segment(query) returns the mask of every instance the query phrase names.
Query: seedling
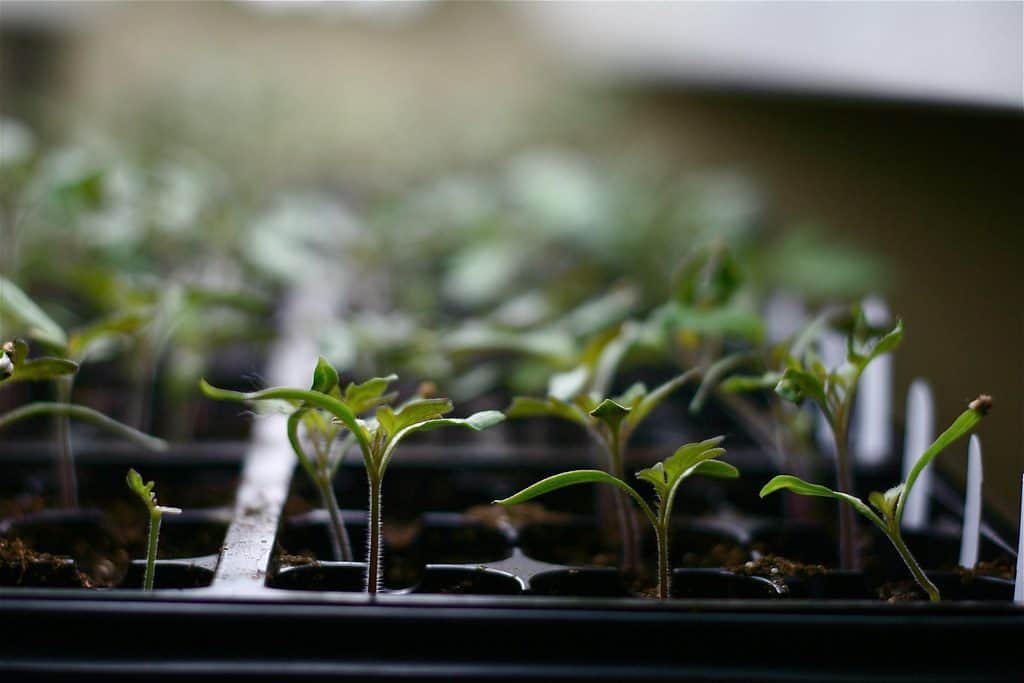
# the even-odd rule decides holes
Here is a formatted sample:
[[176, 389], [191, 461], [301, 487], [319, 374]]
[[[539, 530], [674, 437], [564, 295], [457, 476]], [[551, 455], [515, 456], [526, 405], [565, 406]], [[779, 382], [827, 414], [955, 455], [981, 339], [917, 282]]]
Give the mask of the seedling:
[[[390, 405], [397, 395], [384, 393], [397, 376], [393, 375], [371, 379], [361, 384], [351, 383], [342, 391], [337, 371], [321, 357], [314, 371], [311, 390], [277, 387], [254, 392], [239, 392], [215, 388], [202, 379], [201, 388], [206, 395], [217, 400], [250, 401], [284, 400], [294, 407], [289, 420], [289, 437], [300, 461], [305, 455], [297, 438], [297, 426], [312, 409], [324, 410], [334, 422], [347, 429], [362, 454], [369, 484], [367, 576], [366, 587], [368, 593], [376, 594], [381, 584], [382, 566], [382, 487], [384, 476], [399, 443], [411, 434], [449, 426], [458, 426], [480, 431], [504, 421], [504, 415], [498, 411], [482, 411], [465, 418], [447, 418], [443, 416], [454, 408], [447, 398], [414, 398], [394, 408]], [[375, 411], [372, 418], [357, 417], [371, 409]], [[336, 508], [336, 502], [329, 501]]]
[[776, 491], [784, 489], [803, 495], [833, 498], [849, 505], [842, 508], [856, 511], [868, 519], [889, 539], [917, 582], [934, 603], [941, 598], [938, 589], [927, 577], [903, 541], [901, 523], [907, 498], [920, 474], [944, 449], [973, 430], [990, 409], [992, 404], [991, 396], [981, 395], [969, 404], [969, 408], [960, 415], [920, 456], [904, 482], [884, 492], [872, 492], [868, 498], [870, 506], [855, 496], [842, 491], [835, 491], [824, 486], [809, 483], [793, 475], [778, 475], [768, 482], [759, 493], [762, 498]]
[[[25, 293], [6, 278], [0, 277], [0, 312], [6, 320], [49, 351], [60, 355], [58, 360], [71, 361], [74, 370], [53, 374], [57, 403], [71, 404], [75, 373], [80, 365], [87, 361], [104, 358], [119, 339], [137, 332], [146, 323], [146, 316], [136, 312], [115, 315], [67, 332], [51, 318]], [[70, 432], [69, 414], [58, 414], [55, 421], [61, 506], [74, 509], [78, 506], [76, 477]]]
[[[605, 455], [603, 469], [619, 480], [624, 479], [624, 466], [628, 441], [639, 426], [659, 404], [675, 391], [700, 374], [700, 368], [687, 371], [650, 390], [642, 383], [635, 383], [618, 396], [606, 397], [612, 378], [622, 358], [637, 339], [640, 329], [628, 323], [614, 336], [596, 340], [582, 364], [572, 371], [555, 375], [549, 383], [548, 396], [544, 398], [516, 397], [506, 412], [509, 418], [548, 416], [570, 421], [582, 426]], [[630, 518], [625, 496], [615, 496], [615, 513], [621, 538], [624, 569], [629, 570], [638, 565], [639, 559], [635, 528]]]
[[671, 513], [680, 484], [691, 475], [697, 474], [719, 478], [735, 478], [740, 475], [735, 466], [716, 459], [725, 454], [725, 449], [719, 446], [724, 437], [720, 436], [701, 442], [684, 445], [668, 458], [636, 473], [636, 477], [652, 484], [656, 493], [653, 510], [640, 493], [620, 478], [600, 470], [575, 470], [554, 475], [538, 482], [507, 498], [492, 502], [507, 506], [522, 503], [549, 492], [569, 486], [586, 483], [605, 483], [616, 487], [634, 500], [654, 529], [657, 545], [658, 577], [658, 597], [666, 600], [671, 592], [671, 576], [668, 551]]
[[[859, 379], [872, 360], [897, 348], [902, 341], [904, 330], [902, 321], [898, 321], [894, 328], [883, 333], [869, 328], [860, 307], [854, 307], [850, 321], [845, 362], [833, 369], [826, 368], [810, 345], [828, 325], [838, 323], [835, 311], [827, 311], [805, 328], [782, 358], [785, 370], [768, 372], [758, 377], [734, 376], [723, 384], [726, 390], [739, 391], [774, 387], [774, 391], [785, 400], [799, 405], [808, 397], [818, 406], [832, 434], [835, 446], [837, 490], [848, 491], [853, 490], [853, 475], [849, 447], [850, 422]], [[839, 512], [840, 563], [842, 569], [858, 569], [860, 562], [855, 543], [855, 517], [853, 509], [840, 505]]]
[[[123, 424], [91, 408], [64, 402], [34, 402], [0, 415], [0, 430], [23, 420], [43, 416], [56, 416], [67, 419], [72, 418], [89, 423], [116, 436], [127, 439], [147, 449], [161, 451], [166, 449], [166, 443]], [[78, 368], [77, 364], [64, 358], [50, 357], [28, 358], [29, 346], [21, 339], [6, 342], [0, 349], [0, 386], [18, 381], [48, 381], [59, 380], [73, 374]], [[77, 495], [73, 460], [60, 458], [58, 462], [58, 478], [62, 505], [67, 506], [67, 501], [77, 502]]]
[[144, 483], [140, 474], [134, 469], [130, 469], [126, 477], [126, 482], [129, 488], [138, 495], [147, 508], [149, 515], [146, 566], [143, 584], [143, 589], [148, 591], [153, 590], [160, 529], [163, 514], [181, 514], [182, 510], [178, 508], [158, 505], [155, 492], [153, 491], [155, 483], [151, 481]]

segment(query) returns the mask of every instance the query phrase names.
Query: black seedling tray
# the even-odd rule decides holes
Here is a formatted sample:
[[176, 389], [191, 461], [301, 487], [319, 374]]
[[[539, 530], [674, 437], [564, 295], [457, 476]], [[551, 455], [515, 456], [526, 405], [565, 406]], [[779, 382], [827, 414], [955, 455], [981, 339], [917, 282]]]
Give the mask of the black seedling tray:
[[[78, 460], [86, 509], [73, 514], [53, 510], [1, 521], [0, 529], [15, 536], [59, 522], [95, 530], [119, 496], [129, 499], [122, 480], [129, 465], [157, 483], [162, 502], [187, 508], [180, 518], [165, 517], [166, 552], [156, 571], [157, 590], [142, 593], [136, 561], [108, 589], [0, 587], [0, 622], [8, 627], [0, 641], [0, 670], [9, 681], [54, 677], [104, 680], [148, 677], [160, 679], [541, 680], [1020, 680], [1012, 641], [1024, 632], [1024, 610], [1012, 604], [1008, 581], [982, 577], [966, 583], [955, 573], [933, 574], [950, 601], [889, 604], [873, 596], [878, 576], [903, 576], [884, 552], [866, 573], [829, 572], [805, 577], [752, 576], [708, 565], [708, 554], [774, 549], [809, 562], [835, 563], [828, 524], [788, 524], [781, 518], [781, 496], [761, 502], [755, 492], [770, 470], [757, 452], [736, 448], [727, 457], [745, 473], [738, 482], [695, 481], [681, 496], [673, 553], [675, 598], [664, 602], [636, 596], [636, 586], [610, 566], [600, 566], [603, 547], [592, 524], [599, 494], [594, 487], [569, 489], [552, 496], [540, 517], [505, 518], [487, 503], [547, 473], [587, 461], [586, 448], [508, 448], [494, 441], [407, 445], [390, 470], [384, 493], [387, 571], [389, 590], [373, 598], [362, 593], [364, 564], [332, 562], [323, 512], [301, 503], [310, 493], [289, 449], [272, 435], [284, 431], [269, 423], [258, 428], [251, 446], [206, 443], [155, 457], [122, 447], [82, 446]], [[4, 448], [0, 495], [50, 490], [48, 447], [33, 444]], [[941, 532], [908, 540], [931, 570], [955, 563], [956, 538]], [[358, 463], [351, 462], [338, 477], [338, 495], [345, 505], [359, 506], [363, 483]], [[362, 512], [347, 510], [346, 522], [357, 548], [366, 529]], [[572, 546], [598, 561], [577, 563]], [[982, 558], [995, 557], [1000, 549], [983, 543]]]

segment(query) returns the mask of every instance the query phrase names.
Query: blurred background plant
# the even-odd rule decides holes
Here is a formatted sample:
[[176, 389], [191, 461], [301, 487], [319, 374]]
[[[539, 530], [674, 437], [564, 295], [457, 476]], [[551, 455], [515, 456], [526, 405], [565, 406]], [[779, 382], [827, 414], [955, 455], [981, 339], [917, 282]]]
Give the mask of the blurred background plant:
[[[333, 316], [311, 329], [325, 355], [349, 377], [398, 372], [405, 380], [432, 379], [457, 400], [497, 394], [542, 392], [550, 373], [576, 367], [590, 339], [631, 319], [649, 331], [629, 360], [638, 371], [673, 357], [682, 365], [780, 340], [763, 315], [778, 293], [793, 305], [792, 322], [825, 304], [881, 293], [912, 330], [896, 370], [897, 390], [918, 375], [933, 380], [940, 415], [953, 416], [965, 398], [984, 385], [1017, 417], [1024, 412], [1019, 381], [1021, 333], [1017, 269], [1022, 201], [1007, 150], [1021, 150], [1020, 75], [999, 51], [1019, 49], [1020, 7], [995, 4], [905, 6], [700, 3], [649, 5], [641, 12], [613, 3], [585, 8], [527, 3], [30, 3], [6, 0], [0, 13], [0, 263], [3, 275], [26, 291], [65, 330], [127, 314], [147, 320], [78, 377], [77, 401], [96, 405], [105, 400], [96, 385], [111, 372], [135, 388], [132, 422], [179, 416], [156, 431], [178, 439], [215, 421], [192, 389], [199, 373], [223, 387], [249, 376], [254, 388], [281, 292], [305, 280], [345, 293]], [[1022, 470], [1020, 419], [987, 424], [987, 446], [1004, 453], [1007, 473]], [[1014, 511], [1015, 488], [1007, 484], [995, 498]], [[948, 349], [962, 346], [986, 352], [949, 359]]]

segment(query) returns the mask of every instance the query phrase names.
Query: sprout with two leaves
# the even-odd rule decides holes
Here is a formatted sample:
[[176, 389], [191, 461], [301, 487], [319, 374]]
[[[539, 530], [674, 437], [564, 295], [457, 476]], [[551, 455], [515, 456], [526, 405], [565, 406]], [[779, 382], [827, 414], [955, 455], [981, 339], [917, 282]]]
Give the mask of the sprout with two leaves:
[[[548, 394], [545, 398], [516, 397], [505, 413], [510, 418], [548, 416], [570, 421], [584, 428], [604, 454], [603, 469], [617, 479], [623, 480], [628, 441], [639, 426], [661, 402], [686, 383], [700, 376], [701, 368], [693, 369], [676, 376], [650, 390], [641, 382], [635, 383], [620, 395], [609, 397], [608, 393], [614, 374], [625, 355], [640, 340], [641, 330], [637, 324], [626, 323], [619, 330], [607, 333], [595, 340], [576, 369], [553, 376], [549, 384]], [[623, 570], [631, 570], [639, 564], [639, 550], [636, 539], [636, 532], [625, 495], [617, 495], [615, 513], [622, 544]]]
[[902, 537], [901, 523], [906, 501], [919, 475], [944, 449], [973, 430], [990, 409], [992, 404], [991, 396], [981, 395], [969, 404], [968, 410], [964, 411], [918, 458], [904, 482], [884, 492], [872, 492], [868, 499], [870, 506], [855, 496], [842, 491], [835, 491], [823, 486], [810, 483], [791, 475], [777, 475], [763, 487], [760, 493], [762, 498], [778, 490], [789, 490], [801, 495], [833, 498], [848, 505], [843, 508], [854, 510], [869, 520], [889, 539], [916, 581], [934, 603], [940, 599], [939, 591], [926, 575], [906, 545]]
[[730, 464], [717, 459], [726, 452], [720, 445], [724, 437], [720, 436], [701, 442], [684, 445], [668, 458], [636, 473], [636, 477], [653, 485], [656, 494], [653, 509], [639, 492], [620, 478], [600, 470], [578, 470], [561, 473], [542, 480], [507, 498], [492, 502], [507, 506], [525, 502], [543, 494], [572, 485], [587, 483], [605, 483], [616, 487], [634, 500], [654, 530], [657, 543], [658, 571], [658, 597], [666, 600], [671, 593], [671, 572], [668, 550], [671, 513], [680, 484], [694, 474], [719, 478], [735, 478], [739, 476], [738, 470]]
[[155, 483], [151, 481], [144, 483], [140, 474], [134, 469], [130, 469], [126, 477], [126, 483], [131, 490], [138, 495], [146, 507], [149, 514], [146, 565], [143, 583], [143, 588], [148, 591], [153, 590], [160, 529], [163, 514], [179, 514], [183, 511], [179, 508], [158, 505], [154, 489]]
[[[855, 305], [849, 318], [836, 320], [835, 311], [827, 311], [806, 328], [782, 358], [785, 366], [782, 371], [773, 371], [757, 377], [734, 376], [722, 383], [726, 391], [742, 391], [774, 387], [774, 391], [785, 400], [799, 405], [809, 398], [818, 406], [833, 436], [835, 449], [837, 489], [841, 491], [853, 491], [853, 465], [849, 450], [850, 425], [858, 384], [863, 372], [873, 360], [897, 348], [903, 339], [904, 329], [901, 320], [890, 330], [876, 330], [869, 326], [860, 307]], [[833, 369], [826, 368], [812, 348], [812, 343], [830, 324], [845, 324], [847, 329], [845, 362]], [[840, 505], [839, 514], [840, 564], [843, 569], [857, 569], [861, 563], [855, 545], [856, 524], [853, 509]]]
[[[412, 434], [444, 427], [455, 426], [480, 431], [504, 421], [504, 415], [498, 411], [482, 411], [465, 418], [443, 417], [454, 408], [449, 399], [416, 397], [393, 408], [391, 404], [396, 397], [396, 393], [385, 393], [390, 383], [398, 378], [394, 375], [372, 379], [360, 384], [351, 383], [342, 391], [337, 371], [321, 357], [314, 371], [311, 389], [280, 387], [245, 393], [215, 388], [203, 380], [201, 386], [204, 393], [213, 399], [240, 401], [287, 401], [294, 407], [288, 421], [288, 433], [291, 444], [303, 466], [319, 485], [325, 484], [326, 501], [332, 516], [332, 526], [342, 526], [328, 476], [337, 470], [337, 462], [320, 456], [324, 451], [322, 444], [315, 459], [309, 459], [298, 437], [298, 425], [311, 424], [332, 441], [340, 436], [327, 423], [347, 432], [345, 438], [358, 448], [363, 458], [369, 484], [367, 593], [374, 594], [380, 589], [382, 570], [382, 487], [384, 476], [399, 443]], [[359, 417], [370, 410], [374, 410], [373, 417]], [[310, 417], [316, 411], [322, 411], [321, 418]], [[347, 448], [343, 440], [340, 459]]]

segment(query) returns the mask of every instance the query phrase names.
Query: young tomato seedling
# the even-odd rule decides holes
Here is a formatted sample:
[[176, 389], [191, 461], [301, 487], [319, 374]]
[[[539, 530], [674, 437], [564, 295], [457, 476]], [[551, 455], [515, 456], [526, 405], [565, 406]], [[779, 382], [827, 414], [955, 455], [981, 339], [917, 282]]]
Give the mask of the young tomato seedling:
[[[294, 406], [289, 422], [289, 437], [297, 455], [301, 452], [296, 430], [299, 422], [310, 409], [324, 410], [332, 420], [347, 430], [362, 454], [369, 484], [367, 593], [375, 594], [381, 585], [382, 523], [382, 487], [384, 476], [399, 443], [411, 434], [449, 426], [457, 426], [479, 431], [500, 423], [505, 417], [500, 411], [482, 411], [465, 418], [447, 418], [443, 416], [454, 408], [450, 400], [443, 398], [414, 398], [394, 408], [390, 405], [396, 394], [384, 394], [389, 384], [398, 378], [394, 375], [372, 379], [360, 384], [350, 383], [343, 392], [338, 383], [338, 373], [325, 359], [320, 358], [314, 373], [312, 388], [308, 390], [280, 387], [245, 393], [214, 388], [203, 380], [200, 385], [207, 396], [220, 400], [251, 401], [284, 400]], [[373, 418], [357, 417], [375, 407]], [[338, 507], [332, 495], [327, 504]]]
[[[597, 340], [581, 365], [572, 371], [555, 375], [549, 383], [548, 395], [544, 398], [516, 397], [505, 413], [510, 418], [549, 416], [573, 422], [584, 428], [605, 455], [604, 470], [620, 480], [625, 479], [624, 466], [628, 441], [639, 426], [659, 404], [680, 387], [700, 375], [700, 368], [681, 373], [650, 391], [642, 382], [635, 383], [619, 396], [607, 397], [608, 388], [619, 364], [640, 333], [638, 326], [626, 323], [616, 336]], [[615, 497], [615, 514], [622, 545], [623, 569], [628, 571], [639, 565], [639, 551], [636, 540], [636, 532], [624, 494]]]
[[636, 477], [653, 484], [656, 496], [653, 509], [637, 491], [623, 480], [600, 470], [576, 470], [562, 473], [546, 478], [507, 498], [492, 502], [507, 506], [522, 503], [549, 492], [569, 486], [586, 483], [606, 483], [616, 487], [634, 500], [654, 529], [657, 546], [658, 570], [658, 594], [660, 599], [668, 599], [671, 590], [668, 548], [671, 513], [679, 486], [685, 479], [695, 474], [720, 478], [735, 478], [739, 476], [738, 470], [730, 464], [717, 460], [726, 450], [718, 446], [724, 438], [720, 436], [701, 442], [684, 445], [668, 458], [636, 473]]
[[[860, 307], [854, 307], [850, 318], [845, 361], [834, 369], [827, 369], [811, 348], [811, 342], [831, 323], [839, 323], [834, 312], [827, 312], [811, 323], [783, 355], [784, 371], [769, 372], [759, 377], [734, 377], [725, 383], [730, 390], [747, 390], [770, 387], [785, 400], [799, 405], [808, 397], [818, 406], [832, 434], [835, 448], [837, 490], [853, 491], [853, 466], [849, 450], [849, 432], [858, 383], [863, 372], [874, 359], [897, 348], [903, 340], [904, 331], [902, 320], [889, 331], [880, 332], [869, 327]], [[846, 506], [839, 507], [840, 566], [844, 569], [859, 569], [860, 561], [855, 542], [856, 525], [854, 510]]]
[[153, 590], [160, 529], [163, 514], [180, 514], [182, 509], [158, 505], [156, 495], [153, 489], [155, 485], [153, 481], [144, 483], [140, 474], [135, 469], [130, 469], [126, 477], [126, 482], [129, 488], [138, 495], [147, 508], [149, 514], [146, 565], [143, 584], [143, 588], [148, 591]]
[[834, 498], [867, 518], [890, 540], [916, 581], [933, 602], [940, 599], [939, 591], [926, 575], [906, 545], [902, 537], [901, 522], [906, 501], [919, 475], [937, 455], [954, 442], [972, 431], [992, 406], [991, 396], [981, 395], [969, 404], [969, 408], [960, 415], [947, 430], [940, 435], [916, 461], [908, 476], [906, 481], [884, 492], [872, 492], [868, 498], [870, 506], [855, 496], [841, 491], [835, 491], [823, 486], [809, 483], [792, 475], [777, 475], [763, 487], [760, 493], [762, 498], [776, 491], [785, 489], [803, 495]]

